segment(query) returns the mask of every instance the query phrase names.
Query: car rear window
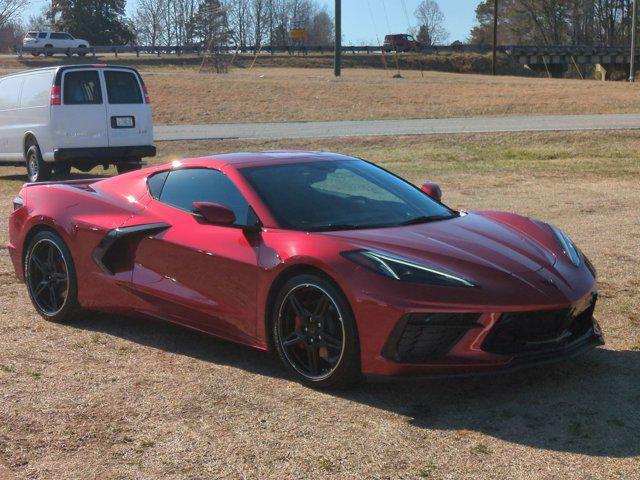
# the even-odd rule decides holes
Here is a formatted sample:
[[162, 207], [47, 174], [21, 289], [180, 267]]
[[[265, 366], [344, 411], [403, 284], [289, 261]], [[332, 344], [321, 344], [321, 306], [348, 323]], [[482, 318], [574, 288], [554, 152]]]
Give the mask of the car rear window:
[[67, 72], [64, 77], [63, 92], [64, 100], [64, 104], [69, 105], [96, 104], [102, 104], [102, 94], [100, 84], [99, 76], [97, 71], [79, 71], [77, 72]]
[[143, 97], [135, 74], [129, 72], [113, 70], [104, 71], [109, 104], [138, 104], [143, 103]]

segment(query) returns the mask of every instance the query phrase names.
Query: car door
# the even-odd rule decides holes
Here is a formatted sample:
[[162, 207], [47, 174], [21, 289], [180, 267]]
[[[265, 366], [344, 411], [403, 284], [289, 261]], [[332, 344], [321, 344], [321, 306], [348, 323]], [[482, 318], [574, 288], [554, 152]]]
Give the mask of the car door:
[[[233, 210], [239, 223], [245, 223], [252, 211], [243, 196], [227, 176], [220, 171], [206, 168], [189, 168], [162, 173], [166, 178], [150, 178], [149, 185], [163, 184], [161, 190], [155, 186], [154, 197], [147, 206], [147, 211], [171, 226], [164, 231], [142, 239], [137, 246], [132, 279], [133, 287], [148, 300], [148, 309], [146, 313], [242, 342], [251, 342], [256, 333], [256, 297], [259, 253], [261, 246], [260, 236], [245, 233], [239, 226], [219, 226], [208, 224], [200, 217], [192, 213], [192, 203], [198, 201], [222, 203]], [[128, 224], [134, 224], [139, 221], [132, 218]]]
[[106, 108], [101, 81], [98, 69], [93, 68], [81, 69], [74, 68], [63, 72], [62, 79], [62, 105], [52, 105], [51, 114], [51, 123], [53, 130], [53, 136], [58, 147], [71, 148], [96, 148], [108, 146], [108, 135], [106, 123]]
[[153, 135], [151, 113], [151, 109], [144, 91], [144, 87], [137, 72], [130, 69], [104, 68], [103, 72], [107, 97], [107, 117], [110, 146], [136, 146], [151, 145], [153, 141]]

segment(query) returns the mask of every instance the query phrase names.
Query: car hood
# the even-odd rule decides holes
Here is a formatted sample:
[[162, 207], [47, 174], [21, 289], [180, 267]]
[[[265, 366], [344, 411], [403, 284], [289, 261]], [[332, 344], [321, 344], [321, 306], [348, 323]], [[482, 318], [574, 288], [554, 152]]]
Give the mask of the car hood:
[[451, 271], [461, 273], [491, 270], [509, 274], [529, 273], [551, 268], [556, 264], [558, 246], [548, 229], [544, 224], [520, 216], [495, 212], [475, 212], [451, 219], [401, 227], [330, 232], [326, 234], [345, 240], [355, 248], [375, 249], [398, 255], [434, 266], [441, 266]]

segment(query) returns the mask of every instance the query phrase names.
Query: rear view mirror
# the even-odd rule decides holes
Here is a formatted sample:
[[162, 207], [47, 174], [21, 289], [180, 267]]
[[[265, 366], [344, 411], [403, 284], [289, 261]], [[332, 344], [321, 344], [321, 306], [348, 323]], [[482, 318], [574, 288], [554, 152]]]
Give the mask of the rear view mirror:
[[430, 182], [426, 182], [421, 186], [421, 190], [428, 195], [433, 199], [440, 202], [442, 197], [441, 187], [436, 183]]
[[202, 216], [203, 219], [208, 223], [215, 225], [232, 225], [235, 223], [236, 219], [234, 212], [228, 207], [219, 203], [207, 202], [193, 202], [193, 212]]

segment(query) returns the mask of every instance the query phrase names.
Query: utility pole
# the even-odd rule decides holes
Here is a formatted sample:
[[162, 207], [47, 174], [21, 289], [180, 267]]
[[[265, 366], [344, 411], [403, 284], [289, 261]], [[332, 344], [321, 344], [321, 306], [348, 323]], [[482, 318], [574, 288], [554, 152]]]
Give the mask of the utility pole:
[[637, 9], [637, 0], [633, 0], [632, 9], [633, 9], [632, 16], [631, 46], [630, 68], [630, 72], [629, 81], [634, 83], [635, 79], [635, 65], [636, 43], [636, 31], [637, 27], [636, 23]]
[[497, 72], [497, 48], [498, 26], [498, 0], [494, 0], [494, 9], [493, 30], [493, 34], [492, 57], [492, 75], [496, 76]]
[[341, 76], [341, 56], [342, 50], [341, 27], [341, 0], [335, 0], [335, 44], [334, 67], [334, 74], [337, 78]]

